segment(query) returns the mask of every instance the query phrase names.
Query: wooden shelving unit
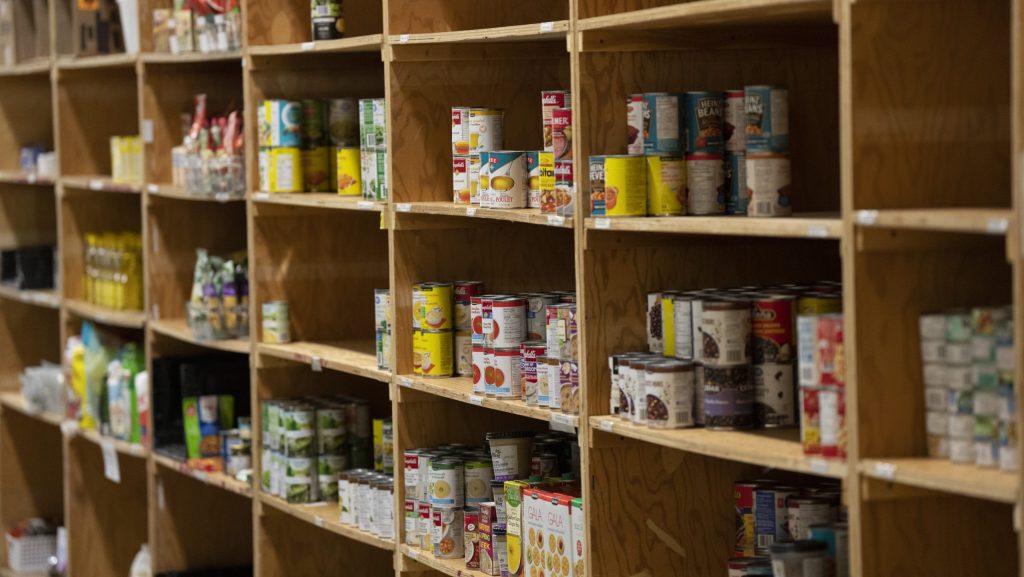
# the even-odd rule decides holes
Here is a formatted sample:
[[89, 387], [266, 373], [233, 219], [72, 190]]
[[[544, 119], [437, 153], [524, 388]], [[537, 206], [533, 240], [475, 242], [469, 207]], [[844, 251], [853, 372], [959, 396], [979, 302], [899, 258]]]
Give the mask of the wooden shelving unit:
[[[455, 442], [478, 443], [488, 430], [578, 430], [588, 523], [588, 577], [723, 574], [734, 543], [733, 482], [767, 472], [840, 483], [849, 514], [851, 575], [897, 577], [907, 575], [1024, 577], [1019, 520], [1024, 476], [927, 458], [916, 318], [924, 311], [960, 306], [1014, 303], [1018, 358], [1024, 358], [1024, 164], [1024, 31], [1019, 24], [1024, 0], [906, 2], [813, 0], [345, 0], [346, 38], [312, 41], [308, 0], [245, 0], [243, 50], [227, 54], [153, 54], [149, 15], [141, 15], [143, 54], [74, 55], [71, 6], [67, 2], [19, 0], [16, 62], [0, 71], [0, 248], [56, 244], [60, 277], [54, 290], [22, 291], [0, 285], [0, 521], [4, 528], [27, 516], [63, 516], [70, 532], [71, 567], [76, 577], [124, 575], [140, 543], [150, 542], [155, 572], [254, 564], [257, 577], [476, 575], [462, 563], [403, 545], [403, 476], [396, 470], [396, 538], [390, 541], [339, 523], [337, 504], [294, 506], [226, 475], [197, 471], [157, 450], [103, 438], [27, 408], [18, 391], [18, 373], [43, 361], [59, 362], [64, 341], [88, 319], [145, 342], [147, 359], [249, 354], [253, 429], [258, 431], [260, 400], [341, 393], [368, 399], [373, 416], [394, 419], [396, 464], [405, 449]], [[760, 285], [813, 280], [842, 280], [846, 328], [848, 461], [805, 457], [795, 431], [654, 430], [610, 417], [607, 355], [645, 347], [645, 294], [651, 290]], [[731, 89], [755, 82], [789, 87], [794, 216], [774, 219], [731, 217], [600, 218], [589, 215], [588, 155], [625, 153], [625, 96], [638, 92]], [[489, 291], [576, 290], [580, 322], [582, 409], [574, 416], [475, 394], [467, 378], [427, 379], [412, 375], [411, 288], [414, 282], [481, 279]], [[258, 190], [255, 105], [263, 99], [382, 97], [387, 99], [390, 200], [381, 202], [321, 193], [279, 194]], [[577, 212], [565, 218], [530, 210], [481, 209], [452, 203], [448, 111], [455, 104], [504, 108], [506, 148], [537, 149], [541, 142], [540, 90], [573, 90]], [[170, 150], [183, 139], [181, 119], [197, 93], [207, 93], [211, 110], [245, 109], [247, 189], [244, 196], [197, 197], [172, 184]], [[216, 254], [246, 252], [251, 278], [249, 339], [198, 341], [187, 326], [186, 309], [198, 247]], [[87, 232], [138, 231], [144, 238], [145, 309], [113, 311], [84, 302], [84, 239]], [[145, 134], [143, 182], [128, 185], [111, 181], [110, 136]], [[393, 290], [393, 368], [378, 369], [372, 321], [374, 288]], [[259, 321], [262, 303], [288, 300], [293, 343], [264, 344]], [[15, 152], [32, 143], [58, 151], [60, 175], [51, 181], [22, 171]], [[112, 447], [120, 464], [121, 482], [106, 479], [102, 452]]]

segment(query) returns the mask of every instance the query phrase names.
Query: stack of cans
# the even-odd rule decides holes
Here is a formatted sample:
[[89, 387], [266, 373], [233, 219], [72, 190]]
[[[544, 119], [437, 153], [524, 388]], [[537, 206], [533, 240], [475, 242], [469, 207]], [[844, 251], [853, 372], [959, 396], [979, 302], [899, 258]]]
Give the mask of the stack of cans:
[[387, 201], [389, 188], [387, 162], [386, 123], [387, 116], [385, 98], [360, 99], [358, 105], [359, 130], [361, 162], [361, 185], [363, 197], [370, 200]]
[[302, 145], [303, 115], [302, 103], [296, 101], [278, 100], [266, 100], [259, 103], [257, 111], [259, 138], [259, 189], [268, 192], [299, 192], [303, 190], [304, 184], [303, 163], [300, 149]]
[[394, 539], [394, 481], [392, 476], [375, 472], [371, 470], [359, 468], [342, 471], [338, 476], [337, 493], [340, 512], [338, 522], [351, 526], [385, 539]]
[[391, 340], [392, 336], [391, 299], [390, 289], [374, 289], [374, 302], [375, 332], [375, 345], [378, 368], [384, 370], [389, 370], [392, 365], [391, 360], [392, 349]]
[[744, 101], [745, 117], [744, 130], [746, 155], [745, 172], [740, 181], [745, 183], [745, 194], [748, 198], [747, 215], [758, 217], [788, 216], [792, 211], [790, 192], [790, 173], [788, 119], [788, 90], [781, 88], [763, 85], [757, 85], [744, 88]]
[[305, 99], [301, 101], [302, 107], [301, 138], [302, 146], [301, 155], [304, 186], [303, 190], [307, 192], [330, 192], [335, 184], [335, 180], [332, 176], [335, 172], [331, 165], [334, 159], [330, 153], [328, 134], [327, 101], [319, 99]]
[[844, 342], [843, 321], [839, 301], [823, 300], [812, 308], [801, 309], [797, 324], [801, 418], [801, 438], [805, 454], [828, 459], [846, 459], [845, 408], [845, 368], [842, 363]]

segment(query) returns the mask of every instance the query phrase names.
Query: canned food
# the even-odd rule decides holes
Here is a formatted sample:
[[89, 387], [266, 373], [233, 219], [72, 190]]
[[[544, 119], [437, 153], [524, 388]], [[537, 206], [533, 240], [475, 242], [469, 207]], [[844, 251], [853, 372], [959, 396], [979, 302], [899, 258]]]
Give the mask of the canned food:
[[829, 313], [838, 313], [842, 311], [842, 301], [840, 295], [831, 294], [815, 293], [799, 296], [797, 300], [797, 311], [799, 315], [817, 315]]
[[386, 146], [386, 125], [387, 115], [385, 98], [375, 98], [373, 99], [362, 99], [358, 100], [359, 114], [360, 148], [371, 150]]
[[751, 334], [751, 307], [748, 301], [710, 301], [703, 303], [701, 323], [702, 343], [702, 360], [706, 363], [717, 365], [731, 365], [750, 362]]
[[276, 100], [265, 100], [260, 105], [261, 114], [259, 128], [261, 145], [267, 147], [275, 147], [298, 148], [302, 146], [301, 132], [303, 116], [301, 103], [296, 101]]
[[684, 360], [694, 360], [694, 347], [698, 346], [694, 339], [694, 325], [692, 316], [694, 297], [690, 292], [680, 294], [672, 294], [672, 320], [671, 325], [674, 335], [672, 341], [674, 357]]
[[525, 153], [520, 151], [491, 151], [488, 155], [488, 177], [489, 207], [494, 208], [523, 208], [527, 207], [528, 185], [528, 175]]
[[432, 509], [429, 503], [420, 501], [417, 506], [419, 514], [418, 532], [421, 541], [420, 548], [427, 550], [433, 550], [433, 530]]
[[460, 509], [443, 509], [431, 508], [432, 526], [431, 540], [435, 557], [442, 559], [453, 559], [464, 558], [464, 512]]
[[819, 412], [821, 453], [824, 458], [846, 459], [845, 389], [841, 387], [823, 387], [818, 396], [819, 402]]
[[653, 353], [662, 354], [664, 351], [664, 330], [662, 320], [662, 292], [651, 292], [647, 294], [647, 314], [646, 318], [647, 340], [648, 350]]
[[729, 90], [725, 92], [723, 126], [724, 147], [727, 152], [742, 153], [746, 151], [746, 134], [745, 95], [744, 90]]
[[755, 401], [755, 415], [757, 425], [765, 427], [783, 427], [796, 425], [795, 401], [794, 366], [790, 363], [783, 364], [777, 363], [767, 363], [752, 365], [752, 373]]
[[547, 348], [543, 341], [526, 341], [520, 345], [520, 377], [521, 387], [526, 403], [531, 406], [536, 406], [538, 402], [538, 385], [539, 359], [543, 358]]
[[311, 8], [312, 40], [329, 40], [343, 38], [345, 30], [345, 23], [342, 13], [342, 0], [313, 0]]
[[304, 184], [303, 190], [307, 192], [328, 192], [331, 188], [332, 180], [329, 170], [329, 151], [325, 146], [311, 149], [303, 149], [301, 152], [303, 179]]
[[[470, 190], [470, 200], [471, 204], [481, 204], [481, 190], [480, 185], [482, 162], [482, 156], [478, 154], [468, 156], [467, 167], [468, 179]], [[453, 176], [453, 182], [457, 178]]]
[[544, 150], [550, 152], [555, 150], [555, 139], [554, 135], [555, 129], [554, 112], [558, 109], [567, 109], [571, 107], [571, 93], [567, 91], [542, 91], [541, 95], [542, 103], [542, 118], [544, 145]]
[[724, 103], [722, 92], [687, 92], [685, 96], [686, 136], [686, 149], [689, 154], [721, 154], [723, 150], [722, 120]]
[[693, 415], [695, 392], [694, 367], [692, 363], [672, 360], [647, 364], [645, 378], [645, 399], [646, 421], [648, 426], [658, 428], [685, 428], [694, 426]]
[[811, 526], [833, 523], [837, 520], [837, 503], [832, 497], [817, 495], [794, 495], [787, 498], [787, 509], [789, 536], [791, 540], [809, 539]]
[[680, 112], [684, 99], [683, 95], [664, 93], [644, 93], [643, 98], [643, 133], [644, 153], [678, 154], [682, 152], [684, 148]]
[[431, 460], [429, 472], [429, 482], [430, 504], [434, 509], [462, 507], [465, 503], [465, 495], [464, 464], [462, 460], [454, 457], [444, 457]]
[[491, 487], [491, 483], [494, 479], [493, 466], [488, 453], [466, 460], [464, 470], [465, 492], [465, 500], [467, 504], [477, 504], [491, 501], [493, 497]]
[[316, 493], [316, 485], [314, 481], [315, 467], [315, 459], [307, 457], [293, 457], [287, 459], [284, 480], [285, 499], [288, 503], [299, 504], [305, 504], [315, 502], [317, 498]]
[[470, 299], [470, 328], [472, 336], [472, 341], [474, 345], [483, 345], [486, 341], [484, 330], [483, 304], [484, 296], [472, 296]]
[[762, 85], [745, 87], [745, 110], [746, 120], [745, 125], [746, 149], [751, 152], [783, 152], [789, 149], [788, 132], [788, 90]]
[[727, 192], [726, 199], [726, 214], [733, 215], [748, 215], [750, 198], [747, 193], [746, 184], [746, 153], [737, 153], [727, 152], [725, 156], [725, 188]]
[[480, 511], [479, 507], [467, 507], [464, 511], [464, 531], [465, 546], [464, 557], [467, 568], [474, 569], [480, 569]]
[[[538, 395], [539, 405], [557, 409], [561, 408], [560, 388], [561, 384], [561, 364], [560, 360], [550, 357], [544, 357], [544, 365], [546, 377], [544, 383], [539, 382]], [[546, 384], [546, 388], [542, 385]]]
[[746, 158], [746, 193], [749, 198], [748, 215], [758, 217], [788, 216], [792, 213], [790, 194], [791, 184], [790, 163], [788, 155], [777, 153], [772, 154], [748, 154]]
[[413, 286], [412, 304], [413, 310], [413, 327], [418, 329], [439, 330], [452, 329], [453, 283], [418, 283]]
[[821, 434], [820, 394], [824, 387], [801, 385], [800, 390], [800, 423], [801, 441], [805, 455], [822, 455]]
[[527, 151], [528, 186], [528, 198], [527, 207], [532, 208], [541, 208], [544, 195], [553, 196], [555, 187], [554, 170], [554, 153], [545, 151]]
[[410, 546], [419, 547], [421, 542], [421, 538], [419, 532], [419, 523], [418, 500], [406, 498], [404, 501], [404, 516], [405, 544]]
[[547, 356], [554, 358], [567, 360], [577, 358], [577, 331], [576, 308], [574, 304], [566, 303], [565, 304], [549, 305], [546, 310], [546, 332]]
[[336, 455], [340, 456], [344, 454], [347, 432], [344, 412], [341, 408], [324, 406], [315, 409], [316, 427], [316, 442], [317, 454], [323, 456]]
[[626, 98], [627, 138], [627, 154], [645, 154], [645, 141], [647, 137], [647, 125], [645, 121], [645, 103], [643, 94], [632, 94]]
[[734, 482], [734, 509], [736, 514], [735, 521], [736, 529], [735, 533], [736, 539], [734, 550], [735, 554], [747, 557], [753, 557], [756, 551], [755, 540], [754, 495], [758, 486], [757, 482], [749, 481]]
[[456, 375], [465, 377], [473, 375], [472, 343], [471, 334], [461, 331], [456, 333], [455, 338], [455, 348], [454, 350]]
[[383, 370], [388, 370], [392, 367], [391, 356], [391, 333], [386, 331], [375, 331], [375, 343], [378, 367]]
[[451, 330], [439, 331], [414, 330], [413, 339], [413, 359], [414, 373], [428, 377], [451, 377], [453, 372], [453, 342]]
[[467, 107], [452, 107], [451, 111], [452, 113], [451, 125], [452, 131], [452, 154], [457, 156], [470, 154], [470, 109]]
[[272, 148], [267, 151], [268, 166], [267, 170], [268, 192], [301, 192], [304, 186], [303, 165], [302, 154], [298, 148], [285, 148]]
[[471, 204], [471, 196], [470, 173], [469, 169], [470, 159], [466, 156], [455, 156], [453, 159], [453, 202], [460, 204]]
[[262, 342], [269, 344], [281, 344], [290, 342], [290, 334], [289, 307], [287, 301], [274, 301], [263, 303], [261, 308], [262, 312]]
[[792, 363], [795, 359], [795, 343], [796, 297], [789, 295], [770, 295], [753, 299], [752, 304], [752, 314], [753, 360], [754, 364], [773, 363]]
[[575, 213], [576, 197], [574, 179], [574, 166], [572, 160], [561, 161], [555, 160], [555, 187], [554, 204], [549, 207], [554, 210], [545, 210], [549, 205], [545, 204], [544, 198], [542, 193], [542, 204], [541, 208], [542, 212], [553, 212], [561, 216], [571, 216]]
[[358, 104], [354, 98], [337, 98], [328, 100], [328, 127], [331, 145], [340, 148], [350, 148], [359, 149], [359, 129]]
[[647, 214], [654, 216], [674, 216], [686, 214], [686, 164], [682, 156], [670, 156], [648, 155], [646, 159], [647, 201]]
[[359, 148], [338, 148], [336, 152], [336, 187], [339, 195], [348, 196], [358, 196], [362, 194], [361, 173], [361, 153]]
[[490, 152], [484, 151], [479, 153], [480, 161], [477, 178], [478, 184], [476, 195], [477, 201], [482, 208], [491, 208], [491, 191], [489, 185], [490, 161]]
[[751, 382], [749, 365], [741, 365], [726, 367], [718, 367], [705, 365], [703, 374], [704, 380], [704, 392], [705, 424], [708, 429], [717, 430], [732, 430], [747, 429], [753, 426], [753, 414], [754, 394]]
[[302, 109], [301, 134], [303, 149], [307, 150], [315, 148], [325, 147], [327, 143], [326, 123], [327, 117], [326, 101], [318, 99], [305, 99], [301, 101]]
[[723, 157], [719, 154], [691, 154], [686, 156], [686, 182], [687, 214], [700, 215], [723, 214], [725, 209], [724, 170]]
[[589, 175], [591, 195], [591, 215], [612, 217], [625, 216], [643, 216], [647, 214], [646, 169], [644, 156], [607, 155], [605, 156], [591, 156], [589, 163]]
[[553, 156], [557, 160], [573, 160], [572, 144], [573, 140], [572, 108], [556, 108], [551, 111], [552, 147]]
[[492, 300], [491, 308], [490, 341], [495, 348], [517, 348], [527, 337], [526, 315], [526, 300], [519, 297], [500, 297]]
[[728, 577], [772, 577], [774, 574], [770, 558], [762, 557], [737, 557], [729, 560], [727, 565], [728, 573]]
[[785, 541], [788, 537], [788, 518], [787, 501], [789, 497], [799, 494], [799, 490], [793, 487], [763, 484], [756, 487], [754, 493], [754, 517], [755, 551], [756, 555], [768, 555], [772, 544], [778, 541]]
[[374, 304], [375, 330], [382, 331], [389, 331], [391, 327], [391, 301], [389, 289], [374, 289]]
[[370, 149], [362, 148], [360, 152], [360, 181], [363, 197], [368, 199], [382, 201], [387, 200], [388, 196], [387, 163], [387, 152], [383, 150]]
[[540, 355], [537, 360], [536, 406], [550, 407], [549, 386], [548, 358]]
[[488, 393], [500, 398], [520, 398], [522, 394], [520, 377], [521, 365], [521, 357], [520, 348], [494, 348], [491, 359], [493, 379], [493, 389], [489, 388]]
[[549, 305], [557, 304], [558, 300], [557, 296], [549, 294], [540, 294], [533, 293], [522, 295], [526, 302], [526, 340], [538, 341], [546, 338], [546, 310]]
[[503, 149], [503, 111], [498, 109], [470, 108], [470, 154], [476, 154]]
[[837, 385], [841, 386], [845, 383], [843, 361], [843, 316], [839, 314], [820, 315], [817, 320], [816, 354], [817, 366], [817, 375], [819, 383], [823, 385]]
[[269, 176], [270, 152], [270, 148], [260, 146], [258, 153], [258, 190], [268, 192], [271, 190]]
[[560, 408], [563, 413], [572, 414], [578, 414], [580, 405], [579, 392], [579, 385], [578, 364], [576, 361], [562, 360], [559, 363], [559, 391], [557, 395], [552, 395], [552, 399], [557, 396], [557, 407], [552, 403], [552, 408]]

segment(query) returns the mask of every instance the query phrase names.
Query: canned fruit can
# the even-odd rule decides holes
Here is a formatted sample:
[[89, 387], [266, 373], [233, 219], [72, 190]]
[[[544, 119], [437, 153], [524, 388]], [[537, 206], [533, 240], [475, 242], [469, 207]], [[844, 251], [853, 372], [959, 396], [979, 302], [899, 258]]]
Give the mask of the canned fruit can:
[[326, 101], [318, 99], [305, 99], [301, 101], [302, 109], [301, 136], [303, 149], [319, 148], [327, 146], [327, 134], [326, 130], [327, 114]]
[[452, 113], [451, 123], [452, 133], [452, 155], [466, 155], [470, 154], [470, 109], [467, 107], [452, 107], [451, 111]]
[[723, 131], [724, 148], [727, 152], [742, 153], [746, 150], [746, 130], [745, 95], [744, 90], [727, 90], [725, 94], [724, 104]]
[[724, 147], [722, 125], [724, 102], [723, 92], [686, 92], [685, 97], [686, 133], [686, 149], [689, 154], [721, 154]]
[[360, 139], [360, 147], [366, 149], [386, 148], [386, 121], [387, 115], [385, 99], [381, 98], [374, 99], [359, 99], [358, 104], [359, 110], [358, 114]]
[[428, 377], [451, 377], [453, 373], [453, 342], [451, 330], [437, 331], [414, 330], [413, 341], [413, 359], [414, 373]]
[[573, 160], [573, 155], [572, 145], [573, 143], [573, 133], [572, 108], [557, 108], [552, 110], [551, 115], [552, 141], [552, 152], [556, 160]]
[[431, 540], [434, 556], [441, 559], [458, 559], [464, 557], [464, 512], [460, 509], [440, 509], [432, 508], [431, 513], [432, 523]]
[[709, 430], [732, 430], [747, 429], [753, 426], [754, 416], [754, 392], [751, 382], [749, 365], [739, 365], [728, 367], [719, 367], [704, 365], [704, 391], [705, 425]]
[[340, 148], [359, 148], [359, 129], [358, 106], [355, 98], [336, 98], [328, 100], [328, 129], [331, 145]]
[[682, 156], [670, 156], [648, 155], [646, 159], [647, 177], [647, 214], [654, 216], [673, 216], [684, 215], [686, 210], [686, 163]]
[[554, 168], [554, 153], [546, 151], [527, 151], [528, 186], [528, 198], [527, 207], [532, 208], [541, 208], [543, 198], [545, 194], [549, 197], [553, 196], [555, 187]]
[[792, 213], [790, 193], [791, 185], [790, 160], [786, 154], [748, 154], [746, 158], [746, 193], [749, 198], [748, 215], [758, 217], [788, 216]]
[[455, 358], [455, 365], [456, 374], [460, 376], [473, 376], [472, 343], [471, 334], [463, 332], [457, 332], [455, 338], [455, 348], [454, 352]]
[[301, 151], [301, 156], [303, 168], [303, 190], [307, 192], [328, 192], [331, 188], [332, 180], [329, 174], [329, 151], [325, 146], [311, 149], [305, 149]]
[[453, 159], [453, 203], [470, 205], [472, 198], [470, 179], [470, 169], [469, 171], [470, 159], [466, 156], [455, 156]]
[[645, 150], [646, 131], [645, 112], [645, 104], [643, 94], [632, 94], [626, 98], [627, 136], [627, 154], [644, 154]]
[[413, 286], [412, 302], [413, 314], [413, 327], [418, 329], [437, 330], [445, 330], [453, 328], [453, 283], [418, 283]]
[[609, 156], [590, 156], [589, 173], [591, 196], [591, 215], [612, 217], [643, 216], [647, 213], [647, 190], [645, 160], [643, 156], [607, 155]]
[[273, 301], [262, 304], [262, 342], [269, 344], [281, 344], [290, 342], [290, 332], [289, 309], [287, 301]]
[[724, 168], [725, 172], [726, 206], [726, 214], [733, 215], [748, 215], [750, 199], [747, 193], [746, 184], [746, 157], [744, 153], [736, 153], [726, 152]]
[[386, 150], [366, 149], [360, 149], [360, 180], [363, 197], [372, 200], [384, 201], [388, 199], [387, 154]]
[[493, 299], [491, 305], [490, 342], [494, 348], [517, 348], [526, 338], [526, 300], [519, 297], [504, 297]]
[[542, 190], [541, 207], [541, 213], [551, 213], [569, 217], [574, 214], [576, 201], [574, 178], [574, 166], [572, 161], [555, 161], [554, 169], [555, 177], [555, 190], [551, 199], [547, 199]]
[[788, 91], [785, 89], [762, 85], [745, 87], [745, 126], [746, 146], [747, 152], [783, 152], [789, 149], [788, 104]]
[[498, 109], [470, 108], [470, 154], [500, 150], [503, 148], [503, 111]]
[[525, 153], [520, 151], [493, 151], [488, 153], [488, 180], [489, 204], [491, 208], [523, 208], [527, 207], [528, 187], [528, 173]]
[[695, 393], [694, 367], [692, 363], [672, 360], [647, 364], [645, 378], [645, 408], [647, 425], [656, 428], [685, 428], [694, 426], [693, 416]]
[[339, 195], [348, 196], [359, 196], [362, 194], [361, 171], [361, 153], [359, 148], [336, 148], [336, 172], [335, 177], [336, 183], [336, 189]]
[[745, 301], [711, 301], [703, 303], [701, 320], [702, 348], [702, 358], [705, 363], [724, 366], [749, 363], [752, 327], [750, 302]]
[[756, 422], [759, 426], [768, 427], [784, 427], [796, 425], [795, 405], [795, 398], [794, 367], [792, 363], [767, 363], [752, 365], [752, 373], [755, 401], [755, 410]]
[[302, 192], [304, 184], [303, 159], [299, 148], [270, 148], [267, 155], [268, 163], [267, 175], [268, 183], [268, 192]]
[[299, 148], [302, 144], [302, 123], [303, 119], [302, 104], [296, 101], [278, 100], [266, 100], [261, 103], [259, 108], [261, 112], [259, 129], [261, 145], [267, 147], [276, 147]]
[[686, 156], [686, 182], [687, 214], [702, 215], [723, 214], [725, 209], [724, 172], [723, 157], [719, 154], [692, 154]]
[[542, 118], [544, 145], [544, 150], [551, 152], [555, 150], [554, 137], [554, 122], [553, 118], [555, 109], [566, 109], [571, 107], [571, 93], [567, 91], [541, 91], [542, 107]]
[[430, 461], [429, 482], [430, 503], [433, 509], [462, 507], [465, 503], [464, 485], [464, 464], [461, 459], [453, 458], [441, 458]]
[[664, 93], [644, 93], [643, 98], [643, 153], [652, 154], [656, 153], [677, 154], [684, 151], [682, 121], [680, 114], [683, 103], [683, 95]]

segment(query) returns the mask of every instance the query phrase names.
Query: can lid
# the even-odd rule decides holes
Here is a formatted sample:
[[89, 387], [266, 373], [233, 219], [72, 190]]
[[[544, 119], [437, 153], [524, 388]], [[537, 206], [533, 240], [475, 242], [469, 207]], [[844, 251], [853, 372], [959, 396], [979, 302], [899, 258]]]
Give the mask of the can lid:
[[771, 554], [779, 554], [797, 552], [810, 552], [823, 551], [827, 550], [827, 542], [816, 540], [800, 540], [802, 541], [782, 542], [777, 542], [772, 544], [771, 549]]

